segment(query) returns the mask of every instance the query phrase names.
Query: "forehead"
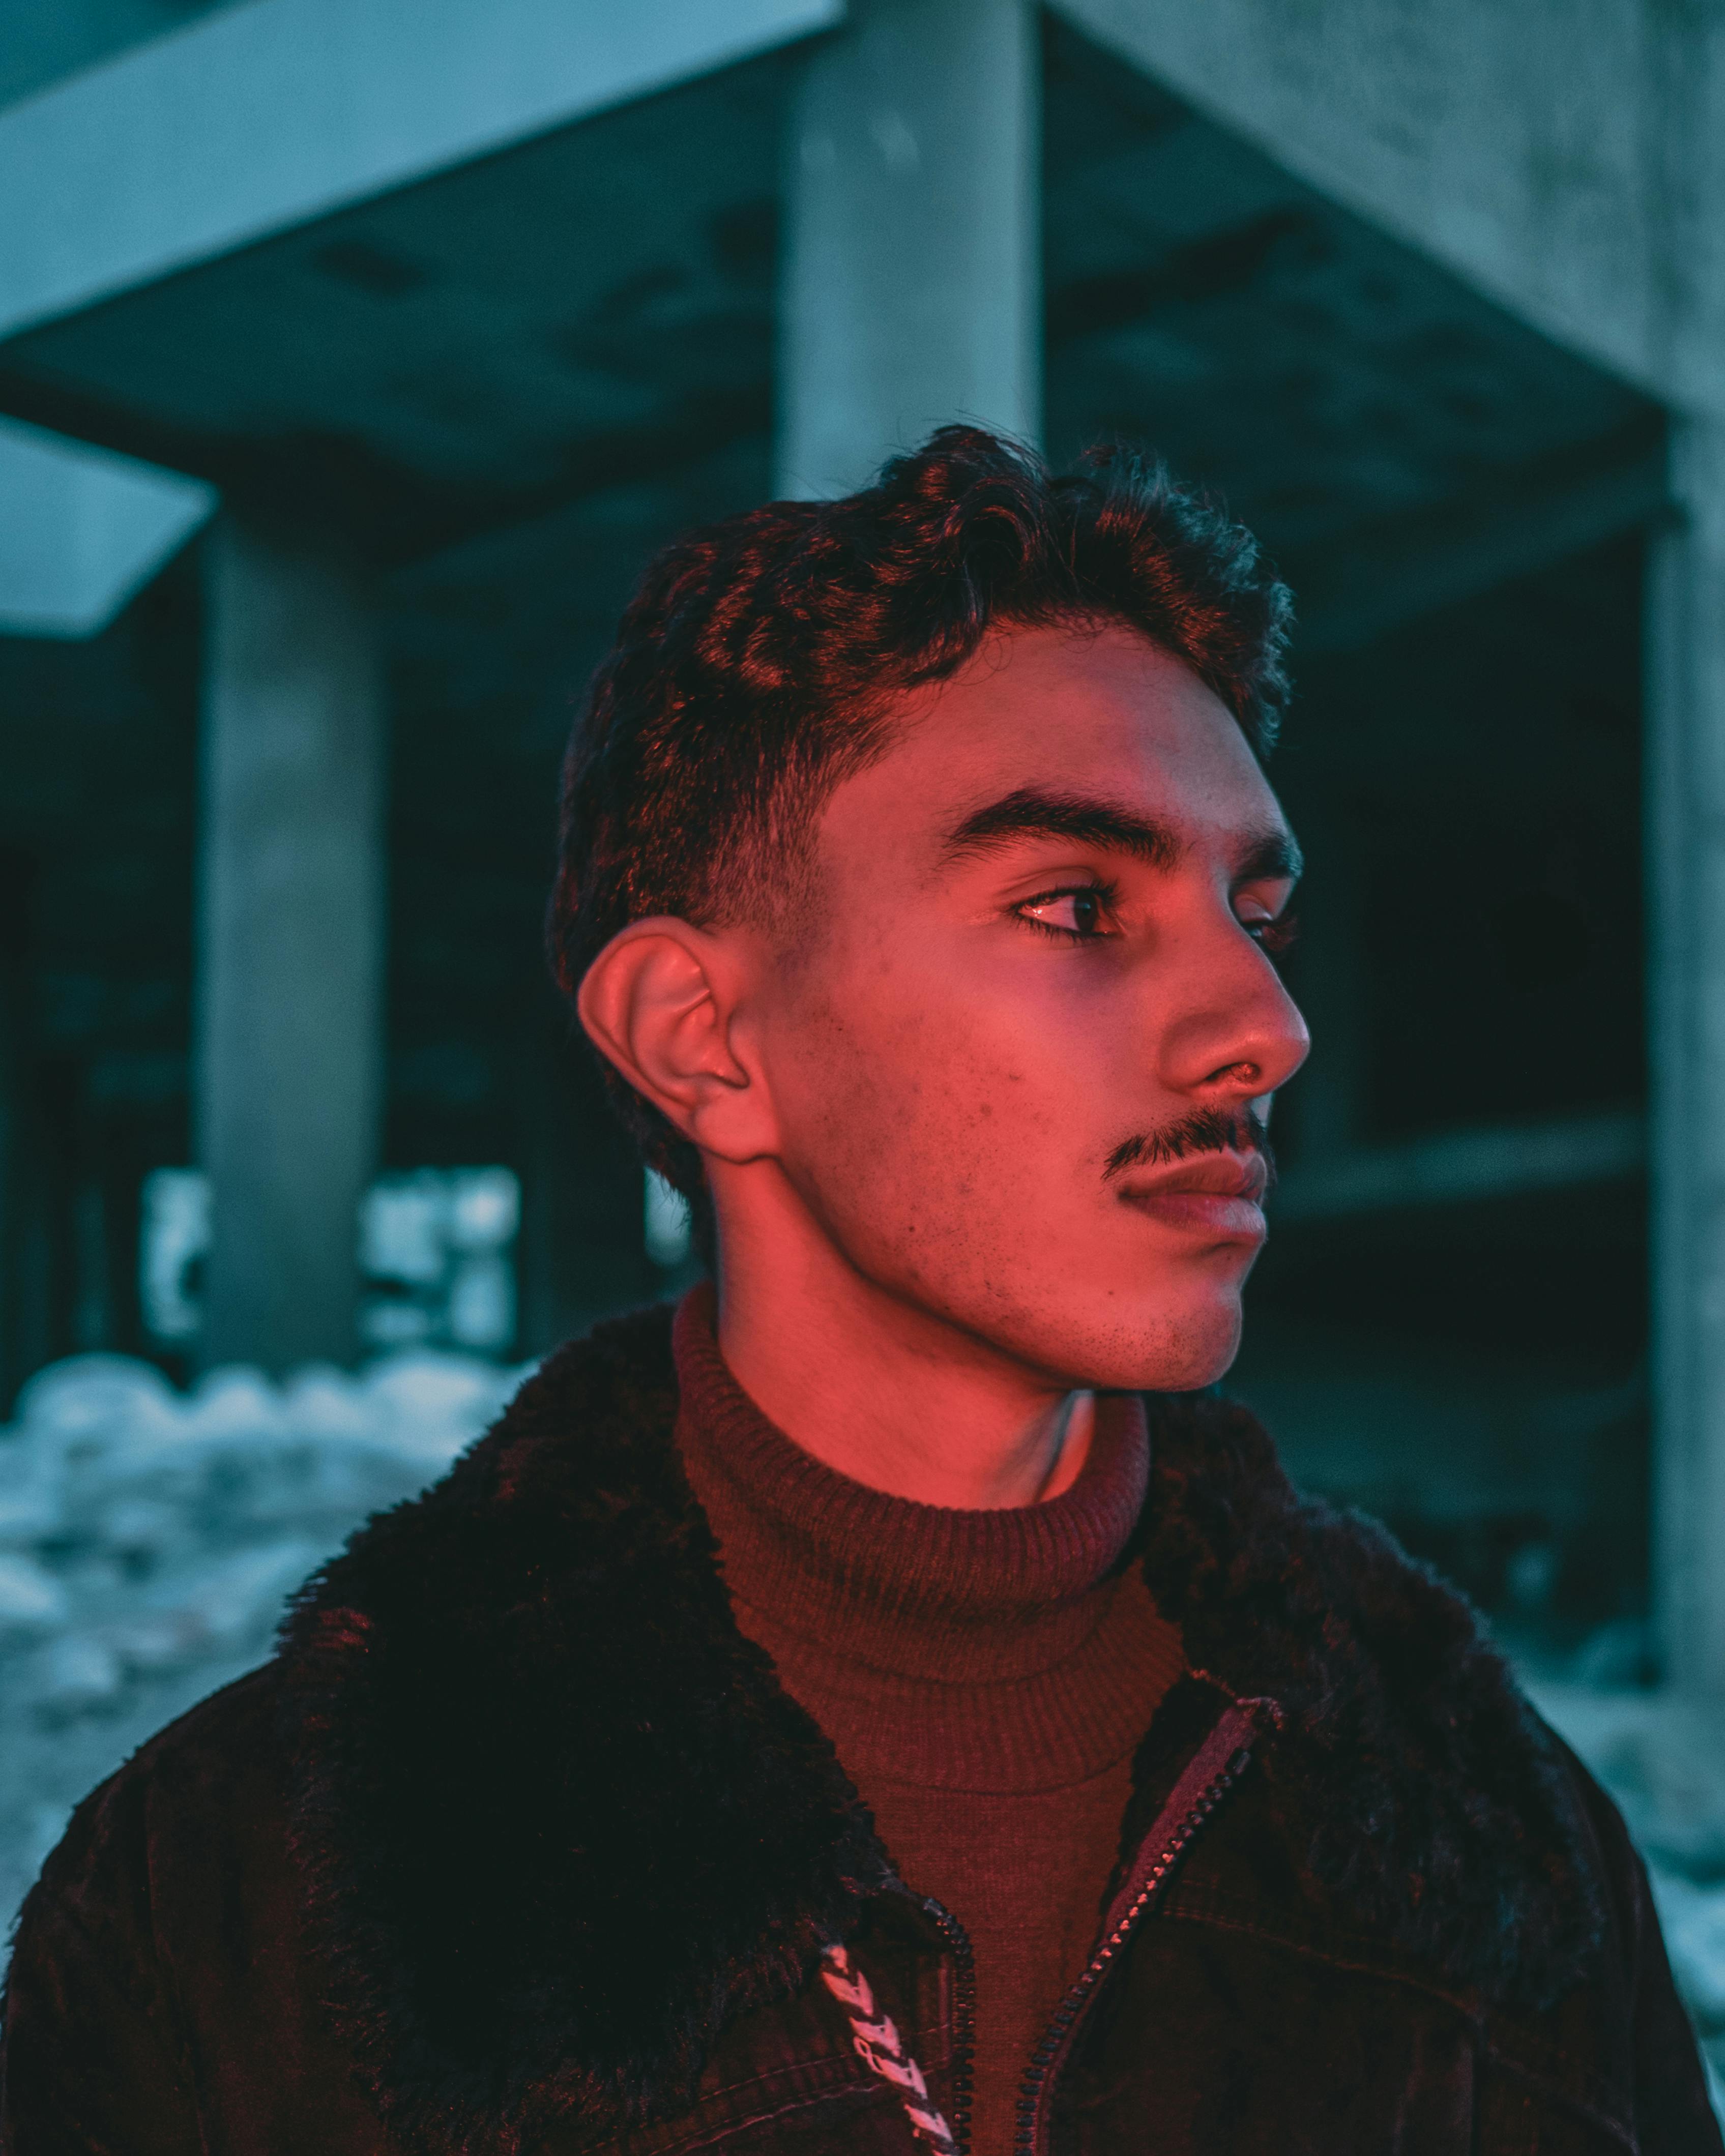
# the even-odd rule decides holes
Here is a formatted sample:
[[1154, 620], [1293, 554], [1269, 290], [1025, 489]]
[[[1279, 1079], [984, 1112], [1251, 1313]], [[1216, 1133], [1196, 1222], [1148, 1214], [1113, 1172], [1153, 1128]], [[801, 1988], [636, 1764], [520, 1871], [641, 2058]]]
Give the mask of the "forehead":
[[1055, 628], [1014, 630], [994, 636], [949, 680], [902, 696], [889, 711], [891, 744], [871, 766], [837, 788], [825, 812], [824, 837], [842, 850], [851, 843], [893, 852], [933, 848], [964, 815], [1010, 793], [1038, 788], [1096, 796], [1160, 819], [1195, 841], [1280, 828], [1283, 820], [1273, 794], [1237, 723], [1223, 702], [1178, 661], [1124, 626], [1094, 629]]

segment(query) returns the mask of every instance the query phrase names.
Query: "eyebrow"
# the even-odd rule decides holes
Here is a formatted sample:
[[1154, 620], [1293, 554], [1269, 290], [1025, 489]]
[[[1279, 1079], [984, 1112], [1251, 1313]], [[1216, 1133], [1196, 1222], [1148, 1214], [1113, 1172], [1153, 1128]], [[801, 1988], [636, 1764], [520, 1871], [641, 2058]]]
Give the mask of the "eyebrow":
[[1304, 856], [1292, 834], [1285, 828], [1271, 828], [1255, 835], [1248, 841], [1236, 867], [1236, 880], [1241, 883], [1264, 880], [1299, 881], [1305, 871]]
[[943, 860], [955, 861], [1001, 850], [1023, 839], [1065, 838], [1132, 855], [1162, 870], [1175, 866], [1184, 848], [1170, 826], [1106, 799], [1020, 788], [971, 814], [947, 834], [941, 849]]
[[[1003, 850], [1020, 839], [1064, 838], [1133, 857], [1159, 870], [1173, 870], [1184, 855], [1185, 842], [1168, 824], [1105, 798], [1022, 788], [970, 814], [946, 835], [940, 850], [942, 862], [952, 863]], [[1238, 881], [1298, 880], [1304, 868], [1298, 845], [1286, 828], [1274, 827], [1246, 835], [1235, 874]]]

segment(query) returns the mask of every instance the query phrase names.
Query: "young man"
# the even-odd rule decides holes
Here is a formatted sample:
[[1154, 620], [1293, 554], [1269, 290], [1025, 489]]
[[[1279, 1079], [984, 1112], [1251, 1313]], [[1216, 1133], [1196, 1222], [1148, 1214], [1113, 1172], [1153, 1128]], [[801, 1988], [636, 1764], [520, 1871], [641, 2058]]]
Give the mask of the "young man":
[[1286, 597], [1238, 528], [1126, 458], [1058, 480], [986, 434], [952, 429], [844, 502], [773, 505], [679, 543], [649, 570], [572, 747], [552, 936], [557, 967], [648, 1156], [690, 1196], [715, 1285], [562, 1350], [444, 1484], [372, 1525], [303, 1596], [276, 1661], [167, 1731], [83, 1807], [25, 1910], [11, 1985], [3, 2120], [14, 2156], [516, 2152], [1012, 2151], [1719, 2156], [1720, 2143], [1638, 1862], [1609, 1803], [1524, 1706], [1463, 1604], [1370, 1526], [1296, 1500], [1260, 1429], [1209, 1391], [1235, 1353], [1241, 1286], [1262, 1240], [1268, 1106], [1307, 1047], [1276, 970], [1299, 856], [1260, 766], [1282, 704]]

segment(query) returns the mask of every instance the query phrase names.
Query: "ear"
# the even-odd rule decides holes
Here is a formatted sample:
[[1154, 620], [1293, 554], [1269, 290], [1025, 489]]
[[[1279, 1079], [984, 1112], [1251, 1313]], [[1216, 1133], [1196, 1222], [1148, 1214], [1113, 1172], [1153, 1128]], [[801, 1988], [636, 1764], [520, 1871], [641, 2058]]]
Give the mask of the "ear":
[[739, 1014], [747, 980], [745, 958], [726, 940], [674, 916], [655, 916], [632, 922], [606, 945], [588, 969], [577, 995], [578, 1014], [591, 1040], [632, 1087], [655, 1106], [681, 1135], [721, 1158], [741, 1163], [773, 1151], [774, 1130], [762, 1074], [752, 1065]]

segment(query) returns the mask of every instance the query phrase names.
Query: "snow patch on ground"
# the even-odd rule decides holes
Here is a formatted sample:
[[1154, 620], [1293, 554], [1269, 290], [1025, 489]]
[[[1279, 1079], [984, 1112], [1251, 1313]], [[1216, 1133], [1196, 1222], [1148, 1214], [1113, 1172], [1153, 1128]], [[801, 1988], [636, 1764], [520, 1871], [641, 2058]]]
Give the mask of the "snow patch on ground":
[[311, 1366], [279, 1385], [250, 1368], [220, 1368], [182, 1394], [151, 1364], [114, 1356], [83, 1356], [49, 1367], [29, 1382], [0, 1437], [0, 1927], [5, 1926], [76, 1801], [167, 1720], [265, 1657], [285, 1598], [370, 1514], [411, 1496], [436, 1477], [499, 1413], [525, 1373], [470, 1357], [414, 1350], [387, 1357], [357, 1374]]
[[1725, 2123], [1725, 1723], [1717, 1712], [1661, 1691], [1529, 1682], [1527, 1691], [1538, 1709], [1568, 1741], [1616, 1801], [1645, 1861], [1675, 1979], [1694, 2020], [1712, 2079], [1714, 2105]]

